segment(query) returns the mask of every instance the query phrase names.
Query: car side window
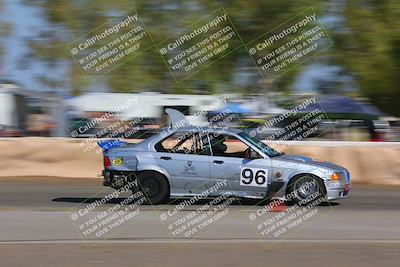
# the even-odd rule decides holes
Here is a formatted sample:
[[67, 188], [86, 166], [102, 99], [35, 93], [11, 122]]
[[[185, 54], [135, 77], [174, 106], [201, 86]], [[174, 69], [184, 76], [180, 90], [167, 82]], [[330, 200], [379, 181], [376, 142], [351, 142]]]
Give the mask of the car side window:
[[178, 132], [164, 139], [156, 144], [155, 148], [157, 152], [163, 152], [183, 154], [204, 155], [210, 155], [210, 151], [207, 134], [200, 133], [194, 132]]
[[226, 134], [221, 134], [215, 133], [217, 134], [210, 134], [210, 139], [212, 150], [213, 156], [229, 157], [244, 158], [250, 158], [250, 152], [252, 149], [246, 144], [235, 136]]

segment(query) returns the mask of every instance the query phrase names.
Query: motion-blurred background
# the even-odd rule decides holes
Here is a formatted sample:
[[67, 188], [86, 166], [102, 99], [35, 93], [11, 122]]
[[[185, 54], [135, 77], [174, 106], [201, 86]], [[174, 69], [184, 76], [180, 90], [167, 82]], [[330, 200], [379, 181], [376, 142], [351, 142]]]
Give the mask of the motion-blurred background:
[[[164, 109], [170, 107], [180, 110], [189, 116], [209, 105], [219, 96], [224, 96], [228, 102], [216, 108], [213, 112], [228, 110], [236, 115], [230, 126], [252, 129], [264, 124], [270, 119], [284, 113], [310, 97], [316, 96], [326, 115], [320, 123], [319, 131], [306, 138], [313, 140], [380, 141], [400, 141], [400, 135], [400, 18], [400, 3], [395, 0], [384, 0], [322, 1], [318, 0], [282, 1], [214, 1], [208, 0], [170, 1], [88, 0], [82, 1], [60, 0], [0, 0], [0, 137], [32, 136], [103, 137], [110, 133], [104, 132], [99, 136], [95, 134], [128, 114], [120, 114], [82, 134], [70, 134], [89, 121], [112, 111], [113, 107], [123, 105], [128, 97], [134, 96], [142, 103], [146, 103], [146, 109], [141, 120], [137, 124], [138, 130], [128, 134], [120, 132], [115, 137], [137, 138], [165, 126]], [[225, 8], [244, 42], [248, 42], [312, 6], [333, 41], [333, 46], [271, 81], [261, 78], [245, 48], [240, 49], [179, 83], [175, 81], [156, 49], [151, 49], [92, 82], [87, 82], [68, 51], [67, 45], [102, 24], [134, 7], [157, 43], [164, 40], [204, 16], [221, 7]], [[275, 126], [258, 135], [264, 139], [285, 124]]]

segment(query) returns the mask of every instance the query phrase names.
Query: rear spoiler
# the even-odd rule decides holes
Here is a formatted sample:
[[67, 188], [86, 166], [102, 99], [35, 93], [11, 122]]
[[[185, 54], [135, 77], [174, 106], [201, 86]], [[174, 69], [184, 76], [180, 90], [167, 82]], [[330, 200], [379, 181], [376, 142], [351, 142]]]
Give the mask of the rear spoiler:
[[104, 140], [101, 140], [96, 143], [101, 147], [103, 151], [106, 151], [112, 148], [120, 147], [121, 146], [128, 143], [117, 139], [108, 139]]

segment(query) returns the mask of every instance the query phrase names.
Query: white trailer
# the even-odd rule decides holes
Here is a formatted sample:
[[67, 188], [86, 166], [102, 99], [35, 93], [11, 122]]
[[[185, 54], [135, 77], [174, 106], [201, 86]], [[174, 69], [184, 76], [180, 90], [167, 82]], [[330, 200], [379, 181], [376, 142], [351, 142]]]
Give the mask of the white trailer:
[[[225, 105], [225, 96], [211, 95], [193, 95], [171, 94], [164, 94], [152, 92], [140, 93], [135, 94], [125, 93], [92, 93], [86, 94], [67, 100], [68, 107], [73, 112], [73, 116], [80, 117], [85, 117], [85, 114], [92, 112], [107, 112], [120, 111], [120, 118], [132, 118], [142, 117], [156, 119], [161, 119], [166, 108], [173, 108], [178, 110], [194, 121], [199, 120], [201, 116], [195, 116], [202, 111], [207, 111], [219, 109]], [[232, 94], [227, 97], [232, 97]]]
[[25, 130], [26, 127], [25, 116], [26, 107], [25, 98], [21, 93], [19, 87], [13, 84], [0, 84], [0, 136], [21, 136]]

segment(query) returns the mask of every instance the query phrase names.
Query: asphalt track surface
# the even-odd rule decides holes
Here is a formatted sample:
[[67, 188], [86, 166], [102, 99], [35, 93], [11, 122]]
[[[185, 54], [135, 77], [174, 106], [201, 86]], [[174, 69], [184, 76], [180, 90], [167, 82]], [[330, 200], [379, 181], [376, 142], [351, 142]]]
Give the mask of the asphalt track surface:
[[[84, 221], [73, 221], [71, 215], [114, 191], [101, 186], [101, 179], [66, 179], [51, 177], [0, 178], [0, 266], [198, 266], [370, 266], [400, 266], [400, 187], [379, 187], [360, 185], [355, 185], [348, 199], [333, 202], [315, 207], [302, 215], [312, 214], [298, 224], [292, 222], [290, 231], [282, 232], [282, 228], [288, 229], [287, 225], [269, 233], [265, 238], [258, 229], [258, 221], [251, 221], [249, 216], [262, 212], [265, 205], [252, 201], [238, 201], [220, 209], [220, 213], [225, 215], [200, 231], [188, 236], [181, 234], [174, 235], [168, 226], [175, 225], [183, 218], [208, 203], [200, 201], [173, 214], [165, 220], [159, 219], [165, 214], [177, 207], [182, 201], [176, 200], [173, 204], [156, 206], [144, 205], [135, 207], [136, 215], [117, 227], [108, 235], [97, 237], [93, 235], [84, 236], [78, 226], [124, 200], [130, 194], [125, 194], [101, 206], [97, 210], [86, 214]], [[260, 215], [261, 220], [275, 218], [281, 214], [291, 215], [296, 211], [288, 209], [284, 212], [268, 212]], [[198, 214], [204, 215], [213, 209], [202, 209]]]

